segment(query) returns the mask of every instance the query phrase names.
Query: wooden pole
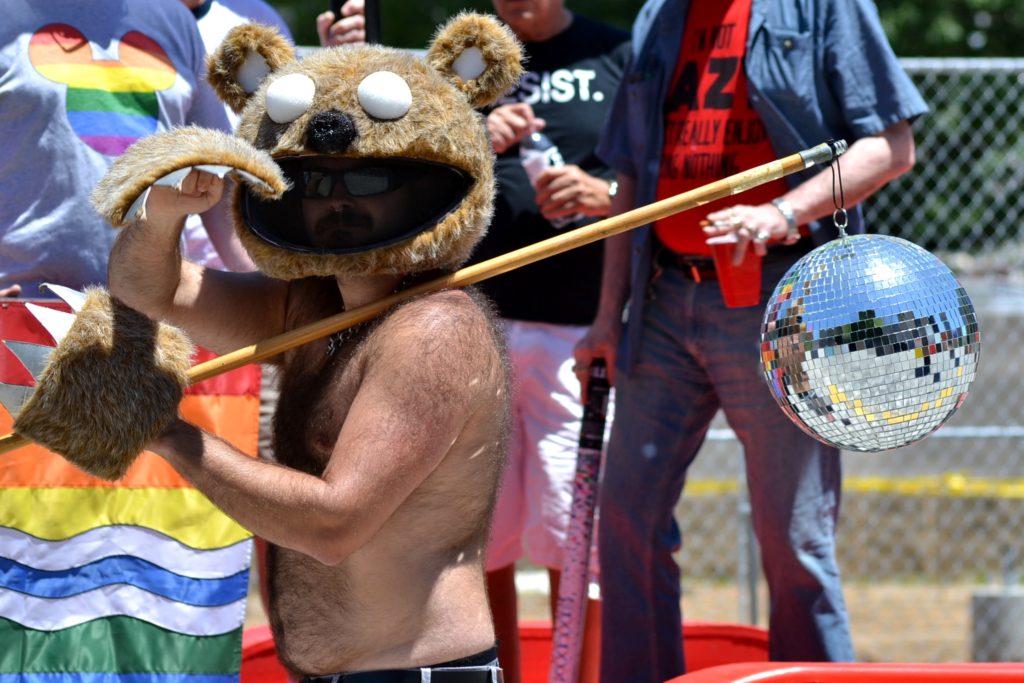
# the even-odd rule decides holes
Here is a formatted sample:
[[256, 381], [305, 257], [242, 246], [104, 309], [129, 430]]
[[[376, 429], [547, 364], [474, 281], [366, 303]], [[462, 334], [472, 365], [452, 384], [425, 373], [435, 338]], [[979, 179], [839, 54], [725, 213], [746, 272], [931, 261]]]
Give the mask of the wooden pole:
[[[831, 161], [846, 150], [845, 141], [819, 145], [657, 202], [584, 226], [443, 276], [419, 284], [366, 305], [340, 313], [249, 346], [238, 349], [192, 367], [188, 374], [191, 383], [199, 382], [252, 363], [261, 362], [286, 351], [371, 319], [404, 300], [430, 292], [467, 286], [572, 249], [600, 240], [778, 179], [818, 164]], [[28, 439], [16, 433], [0, 437], [0, 455], [28, 444]]]

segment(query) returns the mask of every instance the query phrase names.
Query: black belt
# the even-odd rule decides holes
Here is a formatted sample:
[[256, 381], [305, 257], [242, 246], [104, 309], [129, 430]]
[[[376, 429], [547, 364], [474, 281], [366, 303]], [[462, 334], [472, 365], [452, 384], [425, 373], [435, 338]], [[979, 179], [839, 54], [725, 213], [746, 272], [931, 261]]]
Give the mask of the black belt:
[[658, 250], [655, 260], [658, 266], [678, 270], [684, 277], [698, 283], [706, 281], [717, 281], [717, 275], [713, 259], [707, 256], [677, 253], [667, 248], [663, 247]]
[[[421, 683], [422, 675], [419, 669], [407, 669], [403, 670], [389, 670], [358, 672], [328, 676], [308, 677], [302, 679], [301, 683]], [[493, 683], [494, 679], [491, 670], [476, 669], [468, 670], [450, 669], [446, 670], [430, 669], [430, 680], [434, 683]]]
[[[445, 663], [424, 667], [430, 670], [430, 680], [434, 683], [493, 683], [494, 679], [492, 669], [489, 665], [497, 659], [497, 648], [493, 647], [475, 655]], [[355, 672], [302, 678], [300, 683], [421, 683], [422, 677], [420, 668]], [[502, 679], [500, 671], [497, 679], [500, 683]]]

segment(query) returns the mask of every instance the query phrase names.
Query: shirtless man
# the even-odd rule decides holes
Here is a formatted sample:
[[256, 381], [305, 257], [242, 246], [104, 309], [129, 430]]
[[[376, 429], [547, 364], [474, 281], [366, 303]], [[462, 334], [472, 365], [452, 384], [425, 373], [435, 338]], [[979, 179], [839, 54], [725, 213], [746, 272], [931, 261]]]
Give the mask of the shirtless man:
[[[283, 354], [281, 396], [274, 422], [277, 463], [251, 459], [220, 439], [177, 419], [148, 448], [165, 458], [224, 511], [270, 544], [270, 615], [280, 657], [294, 675], [307, 680], [500, 682], [482, 558], [503, 457], [508, 412], [507, 369], [500, 333], [486, 304], [470, 290], [447, 290], [410, 299], [374, 320]], [[493, 190], [490, 151], [471, 85], [429, 73], [412, 56], [389, 53], [343, 84], [323, 75], [363, 69], [356, 47], [304, 59], [299, 67], [317, 89], [316, 107], [284, 124], [261, 109], [275, 110], [273, 83], [250, 96], [257, 101], [246, 106], [238, 136], [264, 148], [267, 128], [277, 132], [278, 147], [268, 150], [291, 188], [280, 201], [263, 204], [241, 189], [234, 197], [240, 237], [263, 273], [231, 273], [204, 269], [179, 257], [179, 236], [186, 216], [212, 206], [222, 196], [224, 180], [193, 169], [178, 188], [152, 186], [141, 217], [128, 225], [114, 243], [109, 270], [110, 292], [131, 307], [185, 329], [193, 341], [220, 353], [236, 349], [373, 301], [462, 262], [485, 228]], [[413, 97], [407, 115], [378, 107], [365, 95], [384, 69], [408, 82]], [[463, 15], [442, 38], [462, 49], [483, 18]], [[422, 126], [441, 117], [459, 144], [449, 145], [436, 135], [404, 135], [403, 124]], [[408, 149], [375, 154], [379, 141], [410, 140]], [[481, 42], [506, 36], [506, 31], [488, 19]], [[128, 154], [120, 169], [146, 164], [146, 154]], [[510, 86], [508, 76], [493, 80], [494, 99]], [[373, 257], [390, 249], [390, 267], [375, 267]], [[360, 91], [361, 112], [347, 95], [364, 78]], [[518, 78], [518, 52], [513, 41], [510, 61]], [[382, 121], [391, 126], [383, 138], [373, 137]], [[424, 153], [422, 139], [443, 141]], [[304, 265], [337, 268], [330, 276]], [[161, 146], [171, 156], [186, 143]], [[402, 272], [393, 266], [404, 257], [409, 263]]]
[[[289, 669], [305, 675], [429, 665], [483, 652], [495, 644], [483, 581], [482, 558], [501, 460], [507, 399], [504, 362], [489, 315], [470, 292], [458, 289], [418, 297], [348, 336], [329, 354], [330, 340], [321, 340], [286, 353], [282, 362], [282, 394], [275, 422], [275, 448], [280, 464], [253, 460], [212, 435], [178, 419], [152, 447], [234, 519], [270, 543], [272, 617], [280, 654]], [[175, 244], [185, 217], [217, 202], [223, 183], [214, 176], [192, 172], [180, 191], [154, 187], [147, 205], [148, 219], [121, 233], [111, 251], [110, 291], [132, 307], [186, 329], [195, 342], [223, 353], [389, 295], [401, 284], [401, 276], [343, 277], [282, 282], [258, 274], [241, 276], [204, 269], [180, 259]], [[224, 315], [245, 310], [245, 318]]]

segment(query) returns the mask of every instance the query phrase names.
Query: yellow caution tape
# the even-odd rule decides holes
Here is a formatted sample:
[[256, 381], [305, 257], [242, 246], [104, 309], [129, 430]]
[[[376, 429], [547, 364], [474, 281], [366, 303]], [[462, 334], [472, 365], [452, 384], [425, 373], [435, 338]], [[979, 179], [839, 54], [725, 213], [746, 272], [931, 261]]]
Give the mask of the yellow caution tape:
[[[902, 496], [923, 496], [1004, 499], [1024, 499], [1024, 479], [1007, 479], [975, 477], [959, 472], [949, 472], [936, 475], [897, 478], [891, 477], [844, 477], [843, 491], [847, 493], [870, 494], [884, 494]], [[704, 479], [687, 482], [684, 496], [707, 497], [736, 494], [739, 489], [739, 481], [732, 479]]]

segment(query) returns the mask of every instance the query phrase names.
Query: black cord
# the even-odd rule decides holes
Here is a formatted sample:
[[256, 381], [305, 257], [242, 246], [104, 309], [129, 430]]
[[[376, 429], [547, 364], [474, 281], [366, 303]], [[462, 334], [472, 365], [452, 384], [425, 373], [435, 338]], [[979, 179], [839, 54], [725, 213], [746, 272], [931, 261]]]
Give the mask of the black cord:
[[[848, 216], [845, 206], [845, 198], [841, 175], [841, 168], [839, 160], [839, 152], [837, 144], [834, 140], [830, 139], [827, 142], [831, 149], [833, 154], [833, 158], [830, 167], [832, 170], [832, 184], [833, 204], [835, 208], [833, 215], [833, 220], [839, 232], [840, 237], [846, 237], [845, 229], [848, 225]], [[838, 193], [837, 190], [837, 181], [838, 183]]]

